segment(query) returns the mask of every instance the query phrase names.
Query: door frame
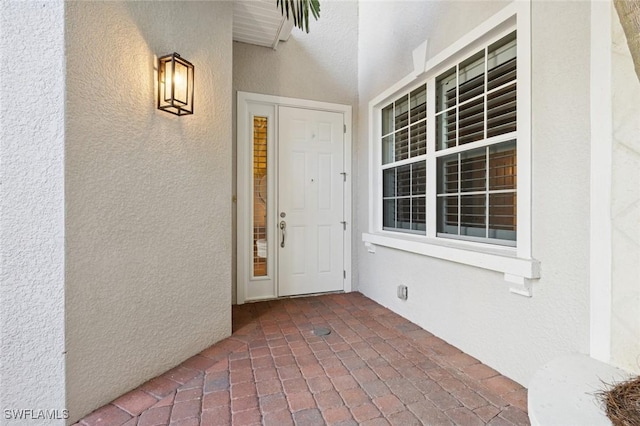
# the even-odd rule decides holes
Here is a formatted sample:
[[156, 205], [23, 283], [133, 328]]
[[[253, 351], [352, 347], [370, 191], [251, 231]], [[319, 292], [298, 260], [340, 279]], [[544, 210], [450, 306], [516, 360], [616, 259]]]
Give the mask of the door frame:
[[[288, 107], [333, 112], [343, 114], [345, 126], [344, 133], [344, 171], [346, 175], [346, 183], [344, 187], [344, 216], [346, 223], [345, 237], [343, 243], [343, 261], [345, 273], [343, 281], [344, 292], [350, 292], [352, 288], [352, 199], [352, 106], [339, 104], [237, 91], [236, 111], [237, 182], [236, 263], [236, 304], [254, 301], [278, 298], [277, 253], [275, 249], [276, 235], [276, 207], [272, 204], [278, 200], [277, 170], [278, 134], [278, 107]], [[252, 127], [254, 111], [262, 111], [254, 115], [269, 116], [274, 131], [270, 133], [274, 139], [268, 149], [268, 163], [273, 171], [268, 174], [268, 185], [271, 189], [267, 227], [269, 245], [267, 253], [275, 253], [267, 257], [271, 269], [269, 277], [257, 279], [252, 276], [252, 258], [249, 254], [253, 247], [252, 217], [253, 213], [252, 180]]]

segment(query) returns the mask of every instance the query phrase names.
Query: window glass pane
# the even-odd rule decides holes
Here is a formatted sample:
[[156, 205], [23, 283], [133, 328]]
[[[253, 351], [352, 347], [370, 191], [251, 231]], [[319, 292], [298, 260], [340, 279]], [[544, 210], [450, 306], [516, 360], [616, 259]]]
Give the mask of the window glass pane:
[[411, 215], [411, 198], [402, 198], [397, 200], [397, 218], [396, 227], [402, 229], [410, 229]]
[[456, 68], [454, 67], [436, 79], [436, 112], [440, 112], [453, 106], [456, 104]]
[[395, 102], [395, 129], [397, 130], [407, 126], [408, 124], [408, 117], [409, 103], [408, 94]]
[[454, 108], [441, 114], [436, 117], [436, 150], [444, 149], [456, 146], [456, 113]]
[[473, 101], [460, 105], [459, 110], [458, 137], [459, 135], [458, 145], [460, 145], [479, 140], [484, 138], [484, 98], [480, 98]]
[[514, 140], [497, 145], [491, 146], [489, 152], [489, 190], [496, 190], [515, 189], [517, 182], [517, 163], [516, 144]]
[[382, 136], [386, 135], [390, 133], [394, 130], [393, 125], [393, 104], [388, 105], [390, 106], [385, 107], [382, 111]]
[[459, 73], [458, 102], [461, 103], [474, 97], [484, 93], [484, 77], [485, 65], [484, 50], [474, 55], [460, 64]]
[[411, 229], [415, 230], [424, 231], [426, 230], [426, 213], [425, 215], [426, 208], [425, 197], [416, 197], [412, 199], [412, 214]]
[[408, 142], [409, 133], [407, 129], [395, 133], [395, 161], [400, 161], [408, 158]]
[[267, 276], [267, 206], [268, 196], [267, 191], [268, 187], [267, 182], [267, 117], [259, 117], [255, 116], [253, 120], [253, 245], [252, 249], [253, 259], [253, 277]]
[[460, 196], [460, 235], [480, 237], [486, 237], [486, 197], [483, 193], [482, 195], [476, 195]]
[[495, 136], [506, 133], [516, 131], [516, 83], [498, 90], [487, 95], [487, 137]]
[[516, 55], [517, 51], [516, 38], [516, 32], [513, 32], [489, 47], [487, 60], [488, 76], [488, 90], [498, 87], [510, 81], [516, 80]]
[[424, 85], [419, 88], [413, 91], [410, 95], [410, 121], [412, 124], [425, 118], [426, 116], [426, 85]]
[[390, 200], [383, 200], [383, 227], [388, 228], [395, 228], [395, 213], [396, 207], [395, 202], [396, 202], [395, 198]]
[[438, 197], [437, 202], [438, 219], [437, 232], [449, 234], [458, 234], [458, 196], [448, 196], [446, 197]]
[[396, 191], [396, 196], [407, 196], [411, 195], [411, 165], [405, 165], [396, 168], [397, 172]]
[[460, 163], [461, 191], [465, 192], [482, 191], [486, 189], [486, 147], [464, 152], [460, 154]]
[[396, 175], [395, 177], [396, 168], [390, 168], [392, 169], [387, 169], [383, 171], [383, 197], [394, 197], [396, 194]]
[[437, 163], [438, 175], [437, 190], [439, 194], [446, 193], [458, 193], [458, 154], [438, 158]]
[[422, 121], [415, 125], [411, 126], [410, 133], [411, 133], [410, 142], [410, 156], [413, 157], [426, 154], [426, 121]]
[[392, 134], [387, 136], [382, 139], [382, 164], [387, 164], [394, 161], [394, 135]]
[[498, 194], [490, 194], [489, 199], [489, 229], [490, 233], [489, 237], [515, 241], [516, 237], [517, 224], [516, 217], [517, 208], [516, 203], [516, 193], [500, 193]]
[[412, 164], [412, 195], [424, 195], [426, 190], [426, 164], [425, 160], [417, 163]]

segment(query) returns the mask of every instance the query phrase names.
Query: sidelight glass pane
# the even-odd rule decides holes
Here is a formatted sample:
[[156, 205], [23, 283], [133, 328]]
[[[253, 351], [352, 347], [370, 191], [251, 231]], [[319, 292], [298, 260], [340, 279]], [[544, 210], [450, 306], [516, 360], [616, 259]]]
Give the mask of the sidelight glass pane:
[[267, 117], [254, 117], [253, 124], [253, 238], [252, 256], [253, 260], [253, 277], [267, 276], [267, 210], [268, 206], [267, 153]]

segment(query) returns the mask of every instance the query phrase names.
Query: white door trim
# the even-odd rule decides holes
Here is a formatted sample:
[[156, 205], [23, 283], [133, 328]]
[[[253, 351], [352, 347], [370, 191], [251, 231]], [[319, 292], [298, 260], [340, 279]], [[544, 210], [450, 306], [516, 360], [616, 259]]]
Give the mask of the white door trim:
[[[252, 246], [252, 236], [249, 232], [252, 225], [251, 217], [252, 213], [251, 186], [248, 177], [252, 168], [250, 163], [251, 155], [250, 146], [246, 142], [251, 136], [251, 107], [258, 105], [270, 108], [274, 115], [273, 123], [277, 126], [277, 110], [281, 106], [342, 113], [344, 117], [345, 128], [344, 141], [345, 145], [344, 156], [344, 169], [347, 181], [344, 193], [344, 216], [347, 223], [344, 244], [344, 267], [345, 271], [344, 286], [344, 291], [349, 293], [352, 289], [352, 264], [351, 260], [352, 244], [352, 154], [352, 106], [346, 105], [267, 95], [238, 91], [237, 96], [237, 231], [237, 303], [242, 304], [249, 301], [273, 298], [277, 297], [277, 290], [274, 286], [271, 292], [264, 289], [260, 289], [260, 294], [254, 295], [248, 285], [252, 277], [251, 268], [251, 259], [247, 254]], [[277, 128], [276, 126], [275, 140], [277, 144]], [[272, 199], [277, 201], [277, 193]], [[271, 235], [275, 235], [272, 229]]]

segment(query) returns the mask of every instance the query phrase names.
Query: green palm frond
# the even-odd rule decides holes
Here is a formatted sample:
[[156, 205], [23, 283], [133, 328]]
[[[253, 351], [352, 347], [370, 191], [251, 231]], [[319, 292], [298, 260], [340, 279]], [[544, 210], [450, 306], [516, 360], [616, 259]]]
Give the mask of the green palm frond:
[[277, 7], [280, 7], [282, 15], [289, 19], [293, 19], [294, 25], [304, 31], [309, 32], [309, 13], [310, 11], [316, 21], [320, 15], [320, 5], [319, 0], [277, 0]]

